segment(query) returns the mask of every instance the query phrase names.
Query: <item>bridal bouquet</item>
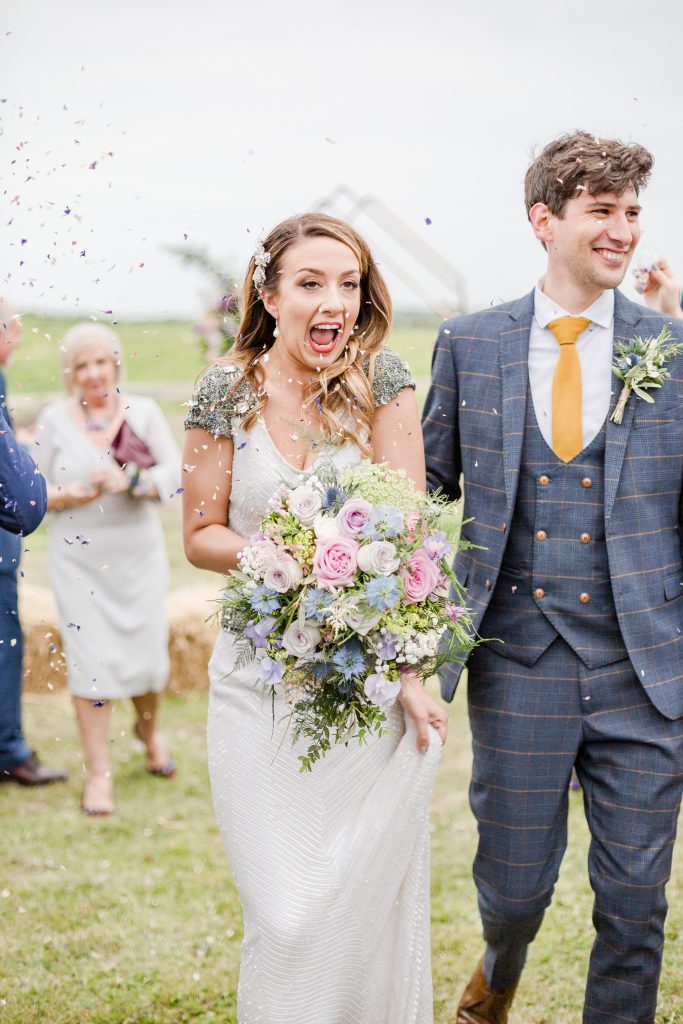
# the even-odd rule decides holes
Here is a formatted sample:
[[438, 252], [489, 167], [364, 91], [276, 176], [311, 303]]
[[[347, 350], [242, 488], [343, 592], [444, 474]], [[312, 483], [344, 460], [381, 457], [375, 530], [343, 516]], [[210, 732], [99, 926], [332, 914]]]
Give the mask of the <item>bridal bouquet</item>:
[[[403, 472], [365, 461], [344, 473], [321, 469], [296, 489], [280, 488], [271, 499], [259, 531], [240, 555], [237, 569], [229, 575], [221, 604], [233, 630], [241, 634], [237, 668], [256, 658], [261, 683], [284, 695], [291, 708], [294, 740], [303, 737], [308, 743], [307, 753], [299, 759], [305, 771], [329, 750], [332, 743], [384, 732], [386, 711], [399, 694], [401, 669], [414, 668], [425, 679], [447, 661], [463, 661], [477, 642], [459, 585], [450, 567], [451, 546], [440, 525], [447, 504], [443, 498], [419, 492]], [[449, 583], [457, 598], [449, 599]]]

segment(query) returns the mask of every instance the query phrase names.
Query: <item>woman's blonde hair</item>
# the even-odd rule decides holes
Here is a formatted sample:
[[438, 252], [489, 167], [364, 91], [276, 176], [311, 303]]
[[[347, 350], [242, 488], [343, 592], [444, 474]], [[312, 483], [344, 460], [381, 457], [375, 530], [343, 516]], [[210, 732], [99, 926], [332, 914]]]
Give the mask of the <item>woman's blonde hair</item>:
[[121, 379], [123, 368], [123, 354], [120, 340], [114, 332], [107, 326], [101, 323], [83, 322], [72, 326], [63, 337], [61, 347], [61, 370], [63, 385], [69, 395], [74, 391], [73, 371], [79, 354], [83, 348], [92, 343], [101, 344], [111, 356], [117, 371], [117, 383]]
[[[221, 362], [232, 362], [244, 371], [239, 381], [248, 380], [256, 397], [256, 403], [243, 419], [245, 430], [254, 425], [266, 405], [265, 376], [260, 357], [273, 345], [275, 321], [265, 308], [259, 292], [277, 292], [279, 280], [278, 274], [284, 254], [294, 244], [307, 238], [327, 237], [346, 245], [355, 255], [360, 269], [360, 308], [355, 327], [344, 350], [335, 361], [310, 380], [306, 398], [318, 408], [323, 436], [329, 442], [340, 444], [349, 439], [354, 440], [367, 455], [371, 454], [369, 446], [375, 405], [372, 389], [375, 359], [389, 332], [392, 312], [391, 298], [366, 242], [349, 224], [321, 213], [306, 213], [286, 220], [275, 227], [263, 241], [264, 250], [271, 255], [265, 269], [265, 280], [256, 288], [253, 280], [256, 264], [252, 256], [243, 287], [240, 324], [235, 345]], [[365, 373], [362, 365], [366, 360], [369, 365]]]

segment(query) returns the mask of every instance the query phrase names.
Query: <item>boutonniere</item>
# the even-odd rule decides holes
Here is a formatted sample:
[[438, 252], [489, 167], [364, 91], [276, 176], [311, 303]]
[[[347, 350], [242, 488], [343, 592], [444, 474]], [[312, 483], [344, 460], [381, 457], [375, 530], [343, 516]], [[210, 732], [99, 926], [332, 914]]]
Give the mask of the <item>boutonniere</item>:
[[614, 375], [623, 382], [623, 387], [611, 419], [615, 424], [620, 424], [629, 398], [632, 391], [639, 397], [650, 403], [654, 403], [654, 398], [647, 393], [648, 389], [660, 388], [671, 375], [666, 366], [668, 360], [683, 350], [683, 343], [675, 342], [667, 327], [664, 327], [658, 336], [642, 338], [638, 336], [616, 346], [616, 352], [612, 368]]

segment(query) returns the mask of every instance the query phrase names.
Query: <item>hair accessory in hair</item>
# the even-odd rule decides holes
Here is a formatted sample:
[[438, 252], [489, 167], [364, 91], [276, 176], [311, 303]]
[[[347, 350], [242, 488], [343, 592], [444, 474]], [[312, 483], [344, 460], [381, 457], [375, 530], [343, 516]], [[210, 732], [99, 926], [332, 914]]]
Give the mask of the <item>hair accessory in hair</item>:
[[254, 255], [255, 269], [253, 275], [253, 281], [255, 288], [260, 289], [265, 284], [266, 278], [266, 268], [271, 260], [271, 253], [267, 252], [264, 247], [263, 242], [259, 239]]

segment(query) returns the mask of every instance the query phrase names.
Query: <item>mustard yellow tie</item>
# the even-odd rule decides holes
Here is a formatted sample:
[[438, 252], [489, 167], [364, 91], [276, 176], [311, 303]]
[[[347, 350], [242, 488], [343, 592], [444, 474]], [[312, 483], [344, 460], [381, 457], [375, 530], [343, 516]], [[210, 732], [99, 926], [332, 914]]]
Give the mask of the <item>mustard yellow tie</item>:
[[576, 347], [577, 338], [592, 321], [583, 317], [566, 316], [551, 321], [548, 326], [558, 340], [560, 347], [560, 353], [552, 381], [552, 448], [556, 455], [565, 462], [571, 461], [583, 448], [582, 417], [582, 386], [580, 362]]

